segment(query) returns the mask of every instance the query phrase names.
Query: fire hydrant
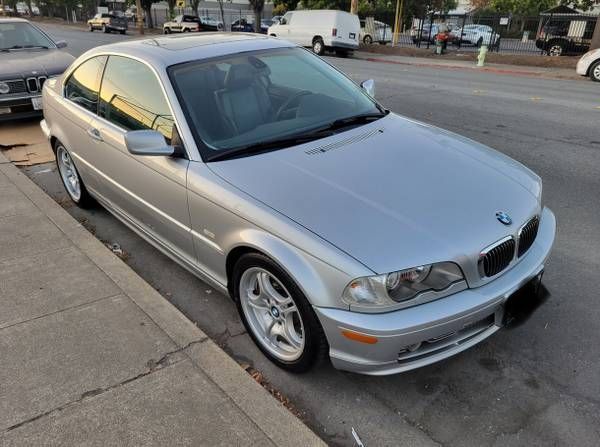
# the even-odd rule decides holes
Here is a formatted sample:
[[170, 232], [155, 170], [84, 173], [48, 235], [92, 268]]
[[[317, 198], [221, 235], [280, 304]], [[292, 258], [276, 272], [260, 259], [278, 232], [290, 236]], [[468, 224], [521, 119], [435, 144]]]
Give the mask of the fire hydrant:
[[488, 51], [488, 46], [486, 45], [482, 45], [477, 59], [478, 59], [477, 66], [479, 67], [483, 67], [485, 63], [485, 59]]

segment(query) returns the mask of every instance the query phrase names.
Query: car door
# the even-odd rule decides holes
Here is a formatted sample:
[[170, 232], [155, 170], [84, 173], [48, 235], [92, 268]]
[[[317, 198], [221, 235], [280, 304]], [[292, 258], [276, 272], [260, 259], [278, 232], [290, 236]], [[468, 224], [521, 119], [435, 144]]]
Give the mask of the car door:
[[63, 96], [59, 112], [52, 115], [53, 119], [56, 123], [56, 127], [60, 129], [60, 140], [70, 152], [79, 172], [87, 186], [94, 190], [98, 185], [98, 178], [94, 171], [89, 168], [88, 161], [90, 154], [90, 137], [88, 133], [91, 121], [96, 117], [101, 77], [108, 56], [96, 56], [85, 61], [73, 70], [64, 81], [63, 90]]
[[94, 147], [89, 160], [97, 174], [103, 178], [99, 193], [104, 201], [118, 214], [128, 220], [152, 240], [189, 263], [195, 262], [195, 254], [191, 237], [190, 222], [187, 200], [186, 178], [189, 161], [186, 156], [143, 156], [130, 154], [125, 145], [125, 135], [130, 131], [148, 129], [156, 130], [163, 134], [167, 143], [178, 140], [174, 119], [160, 82], [153, 70], [147, 65], [139, 61], [122, 56], [111, 56], [106, 63], [100, 89], [98, 115], [89, 125], [90, 145]]

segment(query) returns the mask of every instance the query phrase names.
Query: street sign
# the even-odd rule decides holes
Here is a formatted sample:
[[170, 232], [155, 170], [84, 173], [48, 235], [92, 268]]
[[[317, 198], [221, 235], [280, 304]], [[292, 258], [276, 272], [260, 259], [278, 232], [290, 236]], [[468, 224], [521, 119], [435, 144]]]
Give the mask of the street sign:
[[508, 25], [509, 23], [509, 17], [501, 17], [500, 19], [500, 23], [498, 24], [503, 25]]
[[185, 0], [177, 0], [176, 6], [180, 8], [181, 8], [185, 7]]

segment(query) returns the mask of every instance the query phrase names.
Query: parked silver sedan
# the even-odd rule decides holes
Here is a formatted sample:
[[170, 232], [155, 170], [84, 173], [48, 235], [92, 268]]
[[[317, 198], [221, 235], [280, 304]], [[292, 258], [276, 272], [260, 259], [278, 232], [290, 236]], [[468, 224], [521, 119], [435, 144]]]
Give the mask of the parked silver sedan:
[[247, 34], [205, 34], [131, 41], [96, 48], [81, 56], [61, 78], [47, 82], [43, 95], [45, 120], [40, 123], [54, 150], [63, 184], [74, 202], [87, 207], [95, 199], [160, 250], [234, 300], [248, 332], [265, 355], [281, 367], [300, 373], [328, 355], [335, 367], [368, 374], [390, 374], [416, 368], [454, 355], [494, 334], [505, 323], [508, 303], [534, 297], [515, 293], [527, 285], [538, 285], [555, 236], [555, 215], [542, 205], [542, 183], [538, 176], [514, 160], [466, 138], [393, 114], [375, 101], [372, 80], [358, 86], [320, 58], [286, 41]]

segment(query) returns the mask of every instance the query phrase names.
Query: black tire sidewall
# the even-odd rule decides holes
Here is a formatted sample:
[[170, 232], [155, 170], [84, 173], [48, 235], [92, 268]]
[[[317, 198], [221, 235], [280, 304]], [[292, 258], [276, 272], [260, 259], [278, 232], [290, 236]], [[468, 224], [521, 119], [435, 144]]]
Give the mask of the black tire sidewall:
[[[54, 146], [54, 151], [57, 168], [61, 183], [71, 201], [81, 208], [90, 208], [95, 204], [95, 200], [89, 194], [81, 177], [78, 169], [69, 151], [64, 144], [57, 140]], [[58, 159], [58, 149], [60, 145], [68, 152], [74, 166], [78, 179], [80, 187], [81, 192], [79, 200], [75, 200], [71, 195], [64, 183], [64, 180], [60, 171], [60, 165]]]
[[[249, 253], [242, 256], [235, 264], [231, 278], [233, 286], [233, 297], [244, 326], [257, 346], [266, 357], [281, 368], [298, 373], [306, 372], [323, 358], [328, 351], [328, 345], [322, 328], [312, 307], [294, 280], [276, 263], [266, 256], [258, 253]], [[304, 351], [298, 359], [290, 362], [283, 361], [275, 357], [260, 343], [247, 320], [241, 305], [239, 285], [243, 272], [252, 267], [259, 267], [272, 273], [287, 289], [292, 296], [301, 316], [304, 329]]]
[[594, 70], [598, 67], [600, 66], [600, 60], [591, 65], [589, 71], [589, 76], [591, 80], [596, 82], [600, 82], [600, 78], [596, 78], [594, 75]]
[[[318, 55], [320, 56], [323, 55], [325, 50], [324, 43], [322, 40], [323, 39], [317, 39], [313, 44], [313, 52]], [[317, 43], [320, 43], [320, 46], [321, 50], [319, 51], [315, 50], [317, 49], [315, 48]]]

